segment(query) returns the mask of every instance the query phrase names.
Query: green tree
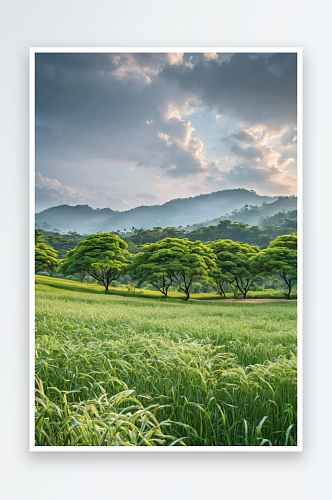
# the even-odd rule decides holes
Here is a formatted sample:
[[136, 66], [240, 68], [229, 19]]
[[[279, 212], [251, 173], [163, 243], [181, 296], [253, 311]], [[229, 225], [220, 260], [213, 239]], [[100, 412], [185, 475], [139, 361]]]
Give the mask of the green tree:
[[63, 262], [60, 268], [61, 272], [66, 275], [77, 273], [87, 273], [105, 287], [105, 291], [108, 291], [109, 285], [112, 281], [118, 279], [121, 274], [129, 262], [126, 258], [131, 254], [126, 250], [127, 245], [122, 239], [111, 233], [98, 233], [89, 235], [72, 250], [67, 253]]
[[231, 240], [219, 240], [206, 243], [216, 256], [216, 268], [210, 273], [215, 282], [219, 293], [225, 295], [223, 288], [224, 283], [228, 283], [240, 292], [245, 299], [250, 287], [254, 281], [260, 279], [259, 272], [253, 271], [250, 266], [250, 258], [259, 253], [260, 249], [256, 246], [252, 246], [248, 244], [244, 243], [235, 242]]
[[169, 259], [170, 245], [164, 240], [158, 241], [160, 242], [142, 245], [139, 252], [135, 257], [133, 263], [128, 267], [128, 271], [132, 277], [139, 285], [144, 282], [148, 282], [148, 284], [160, 291], [163, 295], [167, 296], [168, 290], [173, 281], [173, 272], [170, 267], [170, 257]]
[[48, 245], [43, 241], [41, 239], [42, 234], [35, 229], [35, 274], [43, 270], [49, 270], [54, 271], [58, 267], [59, 263], [57, 252], [52, 247]]
[[201, 283], [197, 282], [196, 282], [192, 284], [192, 290], [194, 294], [199, 294], [203, 285]]
[[285, 293], [287, 299], [290, 299], [290, 295], [293, 288], [297, 282], [297, 245], [296, 236], [290, 235], [288, 236], [281, 236], [272, 241], [270, 247], [262, 251], [251, 259], [251, 267], [253, 272], [258, 272], [263, 276], [278, 276], [285, 282], [287, 289]]
[[49, 234], [44, 234], [44, 239], [47, 244], [52, 246], [57, 252], [61, 260], [67, 252], [72, 249], [80, 242], [85, 238], [81, 235], [74, 232], [70, 232], [64, 235], [57, 233], [53, 232]]
[[166, 238], [160, 242], [164, 249], [163, 257], [165, 266], [172, 277], [172, 281], [178, 285], [179, 289], [185, 293], [185, 300], [190, 299], [190, 288], [195, 278], [208, 279], [209, 273], [215, 266], [213, 251], [200, 241], [191, 242], [187, 239], [170, 238]]
[[273, 248], [274, 247], [282, 247], [287, 248], [293, 250], [297, 250], [297, 235], [281, 235], [283, 236], [278, 236], [275, 240], [271, 241], [269, 247]]

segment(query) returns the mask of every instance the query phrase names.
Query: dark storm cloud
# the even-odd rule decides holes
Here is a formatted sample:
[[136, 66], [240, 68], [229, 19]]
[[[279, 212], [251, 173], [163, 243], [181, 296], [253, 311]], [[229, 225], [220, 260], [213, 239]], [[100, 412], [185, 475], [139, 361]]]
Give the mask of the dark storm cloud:
[[211, 109], [216, 109], [219, 114], [234, 114], [249, 123], [272, 123], [276, 125], [296, 122], [296, 93], [297, 85], [296, 54], [288, 53], [267, 55], [263, 54], [244, 54], [239, 53], [233, 55], [229, 60], [207, 59], [201, 54], [193, 66], [183, 65], [177, 68], [168, 66], [163, 69], [163, 76], [171, 81], [175, 81], [183, 90], [191, 92], [196, 95]]

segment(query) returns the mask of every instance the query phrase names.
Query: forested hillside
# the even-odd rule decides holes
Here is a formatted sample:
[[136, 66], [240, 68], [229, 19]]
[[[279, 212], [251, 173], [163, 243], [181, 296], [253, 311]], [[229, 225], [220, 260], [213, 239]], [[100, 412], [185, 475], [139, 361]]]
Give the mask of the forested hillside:
[[259, 206], [264, 202], [268, 204], [276, 201], [276, 197], [261, 196], [254, 192], [243, 189], [233, 189], [220, 191], [189, 198], [175, 199], [161, 205], [147, 206], [141, 206], [123, 212], [115, 211], [109, 208], [99, 209], [94, 209], [86, 205], [69, 206], [65, 205], [49, 208], [35, 215], [36, 228], [54, 231], [65, 232], [74, 231], [89, 234], [100, 231], [109, 232], [129, 230], [133, 227], [150, 229], [154, 227], [185, 226], [200, 223], [216, 218], [220, 219], [223, 214], [227, 214], [240, 209], [246, 205]]
[[255, 205], [249, 205], [247, 204], [239, 209], [236, 209], [229, 213], [220, 216], [220, 217], [187, 227], [187, 230], [192, 230], [200, 227], [214, 225], [218, 225], [220, 220], [229, 220], [233, 222], [242, 222], [251, 225], [257, 225], [262, 227], [266, 227], [266, 225], [275, 225], [264, 220], [278, 214], [280, 223], [284, 220], [283, 215], [288, 212], [297, 210], [297, 198], [294, 196], [279, 196], [276, 201], [269, 203], [263, 202], [261, 206]]
[[[201, 240], [203, 243], [219, 239], [229, 239], [259, 246], [261, 248], [266, 248], [270, 242], [278, 236], [286, 234], [296, 234], [297, 230], [297, 210], [287, 213], [281, 212], [271, 217], [268, 217], [262, 220], [263, 227], [253, 226], [239, 222], [233, 222], [229, 220], [221, 220], [218, 225], [213, 225], [206, 227], [200, 227], [190, 231], [184, 228], [168, 227], [164, 228], [158, 227], [151, 229], [135, 229], [127, 233], [115, 232], [118, 236], [121, 236], [128, 245], [129, 252], [136, 254], [139, 250], [139, 245], [150, 243], [154, 243], [165, 238], [187, 238], [191, 241]], [[51, 246], [58, 252], [59, 258], [63, 258], [65, 254], [83, 240], [85, 236], [74, 232], [70, 232], [66, 234], [61, 234], [57, 232], [41, 230], [46, 243]]]

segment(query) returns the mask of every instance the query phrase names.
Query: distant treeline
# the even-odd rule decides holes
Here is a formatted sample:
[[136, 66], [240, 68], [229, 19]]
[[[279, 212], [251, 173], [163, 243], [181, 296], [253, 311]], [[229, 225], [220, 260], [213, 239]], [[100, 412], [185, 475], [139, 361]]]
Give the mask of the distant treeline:
[[[155, 227], [152, 229], [139, 229], [133, 228], [129, 233], [113, 232], [127, 243], [129, 252], [136, 255], [139, 251], [139, 245], [154, 243], [166, 238], [176, 238], [181, 239], [186, 238], [191, 241], [195, 241], [199, 240], [203, 243], [216, 240], [225, 239], [246, 243], [250, 245], [255, 245], [262, 249], [267, 248], [272, 241], [279, 236], [293, 234], [297, 234], [297, 211], [295, 210], [286, 213], [280, 212], [262, 220], [262, 227], [253, 226], [240, 222], [233, 222], [229, 220], [223, 220], [219, 221], [218, 225], [213, 225], [206, 227], [200, 227], [190, 231], [181, 227], [165, 227], [167, 228]], [[43, 234], [43, 238], [45, 243], [53, 247], [57, 252], [60, 259], [63, 258], [68, 251], [73, 249], [87, 236], [72, 232], [62, 235], [61, 233], [40, 230]]]

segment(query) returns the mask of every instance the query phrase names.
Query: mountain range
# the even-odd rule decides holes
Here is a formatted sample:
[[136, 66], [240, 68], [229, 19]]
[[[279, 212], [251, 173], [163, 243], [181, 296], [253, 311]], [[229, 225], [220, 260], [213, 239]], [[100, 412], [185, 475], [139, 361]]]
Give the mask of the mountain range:
[[294, 196], [279, 196], [277, 200], [270, 203], [263, 202], [262, 206], [250, 206], [246, 205], [229, 213], [226, 215], [222, 215], [212, 220], [203, 221], [200, 223], [187, 227], [187, 231], [193, 230], [199, 227], [207, 227], [213, 225], [218, 225], [220, 220], [229, 220], [232, 222], [241, 222], [255, 227], [255, 225], [265, 227], [270, 224], [275, 225], [269, 219], [276, 214], [284, 213], [286, 215], [292, 213], [297, 210], [297, 198]]
[[250, 212], [268, 204], [271, 208], [266, 215], [259, 210], [261, 216], [272, 215], [280, 210], [280, 203], [277, 203], [278, 207], [272, 207], [278, 200], [292, 200], [286, 203], [288, 210], [296, 209], [296, 197], [282, 197], [260, 196], [256, 192], [243, 189], [234, 189], [219, 191], [188, 198], [174, 199], [160, 205], [138, 207], [122, 212], [113, 210], [109, 208], [94, 209], [86, 205], [79, 205], [75, 206], [63, 205], [49, 208], [35, 215], [36, 228], [48, 230], [57, 230], [64, 233], [75, 231], [81, 234], [90, 234], [95, 232], [130, 231], [133, 227], [150, 229], [154, 227], [184, 227], [202, 223], [202, 221], [214, 221], [220, 218], [229, 218], [233, 221], [235, 216], [243, 217], [243, 212]]

